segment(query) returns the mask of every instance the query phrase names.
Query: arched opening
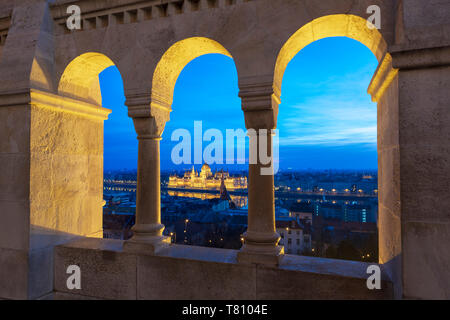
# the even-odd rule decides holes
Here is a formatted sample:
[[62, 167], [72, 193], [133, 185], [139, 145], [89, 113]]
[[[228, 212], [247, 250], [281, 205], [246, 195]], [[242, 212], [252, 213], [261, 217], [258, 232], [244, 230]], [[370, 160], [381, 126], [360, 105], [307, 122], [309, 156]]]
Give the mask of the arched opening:
[[136, 202], [136, 181], [138, 146], [138, 142], [132, 120], [128, 115], [128, 110], [125, 105], [126, 97], [125, 99], [123, 80], [117, 67], [111, 66], [101, 72], [99, 76], [102, 98], [102, 105], [113, 111], [104, 125], [104, 186], [103, 197], [105, 204], [103, 211], [103, 232], [104, 238], [112, 239], [127, 240], [132, 236], [131, 227], [135, 224]]
[[103, 54], [94, 52], [89, 52], [79, 56], [69, 63], [61, 77], [58, 87], [58, 94], [61, 95], [85, 101], [99, 105], [101, 105], [101, 91], [99, 77], [100, 73], [109, 67], [114, 65], [113, 61]]
[[387, 51], [387, 44], [378, 30], [374, 27], [368, 28], [368, 21], [358, 16], [342, 14], [326, 16], [316, 19], [305, 25], [292, 35], [284, 45], [278, 55], [275, 67], [274, 82], [274, 87], [280, 92], [284, 74], [289, 62], [304, 48], [315, 41], [325, 38], [332, 37], [347, 37], [362, 43], [373, 52], [379, 63], [384, 59]]
[[126, 100], [122, 78], [117, 66], [111, 66], [106, 69], [99, 75], [102, 98], [102, 105], [112, 111], [104, 126], [104, 166], [105, 172], [119, 171], [122, 170], [136, 170], [138, 145], [132, 119], [128, 115], [128, 111], [125, 105]]
[[[274, 93], [283, 97], [279, 110], [278, 125], [280, 140], [280, 171], [275, 180], [277, 203], [282, 208], [277, 213], [277, 230], [280, 234], [286, 253], [344, 259], [378, 262], [377, 218], [378, 208], [377, 151], [377, 106], [371, 102], [366, 90], [370, 84], [373, 102], [381, 96], [383, 88], [377, 88], [377, 77], [371, 78], [377, 69], [389, 68], [390, 57], [386, 52], [387, 46], [379, 31], [370, 27], [365, 19], [351, 15], [333, 15], [319, 18], [300, 28], [286, 43], [281, 50], [276, 63], [274, 79]], [[296, 195], [288, 200], [282, 194]]]
[[175, 85], [180, 74], [189, 62], [203, 55], [210, 54], [221, 54], [231, 58], [231, 54], [219, 43], [211, 39], [200, 37], [192, 37], [178, 42], [171, 46], [165, 53], [159, 62], [153, 75], [152, 88], [152, 103], [161, 102], [170, 107], [172, 104]]
[[[227, 130], [241, 129], [245, 137], [245, 125], [240, 106], [237, 71], [230, 53], [215, 41], [203, 38], [191, 38], [179, 42], [170, 48], [163, 57], [156, 70], [153, 82], [152, 101], [163, 101], [172, 108], [171, 119], [166, 125], [161, 146], [161, 184], [162, 188], [161, 211], [162, 222], [165, 226], [164, 235], [171, 237], [172, 243], [210, 247], [239, 249], [241, 245], [241, 234], [245, 231], [247, 220], [246, 197], [238, 194], [246, 189], [246, 172], [245, 157], [238, 160], [237, 146], [228, 145]], [[233, 218], [244, 218], [238, 223], [233, 223]], [[230, 148], [234, 150], [232, 160], [229, 152]]]

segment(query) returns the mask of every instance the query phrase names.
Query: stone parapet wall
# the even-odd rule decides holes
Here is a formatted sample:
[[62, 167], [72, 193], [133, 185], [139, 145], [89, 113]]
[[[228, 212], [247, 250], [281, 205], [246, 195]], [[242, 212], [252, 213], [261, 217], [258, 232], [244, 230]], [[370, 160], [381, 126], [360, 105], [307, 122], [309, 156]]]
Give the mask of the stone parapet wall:
[[[123, 241], [96, 239], [84, 239], [55, 248], [55, 299], [100, 299], [191, 300], [246, 300], [337, 299], [389, 299], [393, 298], [392, 285], [389, 281], [382, 280], [382, 290], [369, 290], [366, 285], [367, 277], [367, 263], [286, 255], [280, 266], [275, 268], [253, 265], [237, 264], [236, 259], [238, 251], [219, 249], [173, 245], [156, 255], [149, 255], [145, 253], [130, 253], [122, 251]], [[69, 276], [66, 272], [70, 265], [80, 266], [82, 282], [80, 290], [69, 290], [66, 284]]]

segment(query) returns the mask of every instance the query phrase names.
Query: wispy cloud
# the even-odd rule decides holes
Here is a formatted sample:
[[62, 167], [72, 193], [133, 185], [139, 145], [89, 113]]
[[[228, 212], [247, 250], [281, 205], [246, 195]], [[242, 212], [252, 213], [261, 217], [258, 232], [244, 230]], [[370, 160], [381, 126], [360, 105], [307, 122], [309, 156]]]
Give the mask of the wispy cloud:
[[304, 94], [308, 91], [308, 97], [302, 99], [301, 103], [290, 105], [290, 101], [300, 101], [295, 93], [286, 102], [280, 106], [280, 113], [278, 125], [280, 132], [280, 144], [285, 146], [306, 145], [322, 145], [337, 146], [353, 144], [377, 144], [377, 111], [376, 104], [372, 103], [369, 96], [362, 91], [368, 80], [363, 81], [352, 78], [328, 81], [320, 83], [320, 90], [305, 90], [304, 86], [298, 90], [298, 94]]
[[376, 139], [377, 129], [375, 125], [370, 127], [366, 127], [343, 129], [332, 128], [321, 133], [301, 135], [292, 135], [285, 137], [280, 137], [280, 145], [288, 146], [303, 145], [301, 146], [312, 145], [320, 145], [339, 146], [353, 144], [376, 144]]

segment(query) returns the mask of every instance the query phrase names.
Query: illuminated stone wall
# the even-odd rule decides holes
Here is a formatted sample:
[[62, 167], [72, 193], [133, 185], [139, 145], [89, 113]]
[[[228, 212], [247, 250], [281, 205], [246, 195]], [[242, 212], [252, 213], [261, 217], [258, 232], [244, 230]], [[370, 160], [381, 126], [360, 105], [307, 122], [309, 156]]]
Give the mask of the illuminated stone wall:
[[[30, 148], [31, 154], [30, 173], [30, 222], [32, 226], [74, 235], [102, 237], [103, 176], [103, 120], [107, 118], [108, 111], [76, 101], [71, 101], [53, 96], [54, 101], [49, 101], [48, 95], [38, 93], [32, 97], [31, 120], [31, 135]], [[87, 111], [79, 108], [78, 112], [66, 110], [70, 104], [76, 108], [83, 106], [87, 108], [98, 108], [98, 115], [82, 114]]]

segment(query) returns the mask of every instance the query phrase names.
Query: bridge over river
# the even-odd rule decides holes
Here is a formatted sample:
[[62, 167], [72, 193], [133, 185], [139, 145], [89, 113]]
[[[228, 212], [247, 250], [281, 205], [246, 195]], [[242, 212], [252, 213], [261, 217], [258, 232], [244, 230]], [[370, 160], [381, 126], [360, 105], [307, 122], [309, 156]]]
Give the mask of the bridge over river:
[[[336, 193], [317, 193], [309, 192], [287, 191], [275, 191], [276, 198], [293, 199], [323, 199], [324, 197], [328, 200], [339, 200], [343, 201], [350, 200], [377, 200], [377, 196], [375, 195], [360, 194]], [[164, 191], [175, 191], [182, 192], [199, 193], [218, 194], [221, 192], [218, 190], [188, 189], [189, 188], [174, 188], [162, 187], [161, 190]], [[232, 191], [228, 190], [228, 194], [236, 196], [248, 196], [247, 190], [240, 190]]]
[[[318, 193], [310, 192], [288, 191], [275, 191], [275, 195], [277, 198], [292, 199], [323, 199], [324, 197], [328, 200], [339, 200], [343, 201], [360, 200], [377, 200], [377, 195], [371, 194], [358, 194], [350, 193], [328, 192], [316, 192]], [[104, 191], [135, 192], [136, 188], [136, 182], [126, 181], [128, 182], [118, 181], [113, 181], [109, 180], [104, 182]], [[165, 186], [161, 186], [161, 191], [173, 191], [206, 194], [219, 194], [220, 190], [184, 188], [170, 188]], [[239, 196], [248, 196], [247, 189], [241, 190], [228, 191], [230, 195]]]

